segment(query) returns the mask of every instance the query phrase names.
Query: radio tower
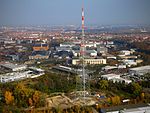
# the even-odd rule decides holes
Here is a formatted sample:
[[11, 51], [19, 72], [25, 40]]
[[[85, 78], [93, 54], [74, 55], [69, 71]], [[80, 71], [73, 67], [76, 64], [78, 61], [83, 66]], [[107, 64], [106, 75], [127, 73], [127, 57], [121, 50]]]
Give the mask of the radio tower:
[[85, 63], [86, 50], [85, 43], [85, 32], [84, 19], [85, 21], [84, 14], [84, 8], [82, 5], [82, 34], [81, 38], [80, 51], [80, 61], [79, 65], [81, 66], [81, 73], [80, 73], [78, 77], [77, 75], [76, 82], [76, 88], [77, 94], [76, 92], [77, 99], [81, 99], [82, 100], [83, 98], [84, 102], [82, 103], [86, 104], [85, 100], [87, 99], [86, 97], [88, 93], [89, 95], [90, 87], [90, 77], [87, 73], [85, 69], [86, 64]]
[[83, 96], [85, 99], [86, 93], [86, 79], [85, 66], [85, 53], [86, 53], [85, 49], [86, 51], [85, 46], [85, 33], [84, 29], [85, 31], [84, 26], [84, 18], [85, 20], [84, 15], [84, 8], [82, 5], [82, 38], [80, 48], [81, 62], [82, 67], [81, 80], [82, 84], [81, 82], [82, 89], [81, 89], [83, 92]]

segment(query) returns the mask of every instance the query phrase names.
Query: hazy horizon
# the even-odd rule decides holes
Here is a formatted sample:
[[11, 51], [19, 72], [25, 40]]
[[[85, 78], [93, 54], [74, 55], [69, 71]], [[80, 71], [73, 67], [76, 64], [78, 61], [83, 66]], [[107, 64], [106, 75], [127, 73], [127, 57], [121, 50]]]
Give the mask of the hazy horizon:
[[[81, 24], [81, 14], [82, 0], [76, 0], [74, 1], [68, 0], [19, 0], [0, 0], [0, 26], [31, 26], [35, 25], [36, 26], [62, 26], [71, 25], [80, 26]], [[150, 0], [102, 0], [86, 1], [84, 0], [85, 20], [85, 26], [94, 25], [150, 25]]]

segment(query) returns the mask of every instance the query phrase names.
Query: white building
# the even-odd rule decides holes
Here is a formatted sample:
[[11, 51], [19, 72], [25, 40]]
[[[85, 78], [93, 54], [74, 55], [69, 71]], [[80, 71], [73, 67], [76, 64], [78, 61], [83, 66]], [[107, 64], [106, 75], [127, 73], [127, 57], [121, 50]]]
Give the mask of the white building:
[[63, 42], [65, 43], [61, 43], [60, 46], [61, 47], [71, 47], [75, 46], [75, 44], [68, 42]]
[[114, 78], [111, 80], [115, 83], [116, 82], [122, 82], [120, 83], [125, 82], [127, 84], [131, 83], [132, 81], [127, 79], [121, 78], [122, 77], [118, 78]]
[[92, 57], [96, 57], [97, 55], [97, 51], [93, 50], [86, 50], [86, 54], [87, 54]]
[[117, 69], [119, 67], [115, 66], [106, 66], [101, 69], [107, 71], [110, 70]]
[[113, 81], [114, 83], [117, 82], [125, 82], [127, 84], [131, 83], [133, 81], [125, 79], [120, 77], [120, 75], [114, 74], [108, 74], [106, 75], [102, 75], [101, 77], [105, 79]]
[[115, 78], [120, 78], [120, 75], [114, 74], [107, 74], [105, 75], [101, 75], [102, 78], [109, 80], [111, 80]]
[[108, 52], [108, 48], [104, 47], [97, 47], [97, 52], [102, 54], [106, 54]]
[[123, 69], [127, 68], [127, 66], [122, 64], [120, 64], [119, 66], [118, 64], [118, 69]]
[[[85, 58], [84, 62], [85, 60], [85, 64], [106, 64], [106, 59], [100, 58], [97, 59], [93, 58]], [[72, 59], [72, 63], [73, 65], [77, 65], [81, 63], [81, 60], [79, 59]]]
[[134, 68], [130, 68], [129, 71], [130, 75], [139, 75], [137, 76], [143, 75], [147, 73], [150, 73], [150, 65], [146, 65], [148, 66], [143, 66]]
[[127, 56], [125, 55], [130, 55], [131, 53], [131, 51], [127, 50], [123, 50], [119, 52], [122, 53], [120, 54]]
[[17, 41], [10, 40], [6, 40], [5, 39], [4, 44], [15, 44], [16, 42]]
[[121, 111], [121, 113], [150, 113], [150, 107], [148, 106], [146, 107], [133, 108], [124, 110]]
[[87, 43], [86, 42], [85, 47], [91, 47], [89, 48], [93, 47], [97, 47], [96, 43]]
[[28, 71], [20, 72], [14, 72], [0, 75], [0, 82], [3, 83], [15, 81], [24, 79], [29, 78], [35, 78], [41, 76], [45, 74], [44, 71], [44, 70], [38, 68], [32, 67], [30, 67]]
[[0, 64], [0, 67], [13, 71], [17, 71], [26, 69], [27, 67], [27, 65], [19, 65], [10, 63], [6, 63], [4, 64]]
[[0, 76], [0, 82], [5, 83], [5, 82], [9, 82], [19, 80], [30, 77], [32, 75], [30, 73], [33, 71], [26, 71], [24, 72], [20, 72], [22, 73], [18, 72], [9, 73], [1, 75]]
[[150, 107], [148, 105], [147, 107], [143, 107], [133, 108], [121, 110], [115, 111], [111, 111], [105, 113], [150, 113]]
[[124, 64], [130, 67], [131, 66], [136, 66], [137, 64], [138, 63], [134, 60], [124, 59], [123, 62]]
[[[86, 52], [85, 52], [87, 56], [94, 57], [98, 56], [97, 55], [97, 51], [93, 50], [86, 50]], [[75, 57], [80, 56], [80, 50], [72, 50], [72, 52]]]

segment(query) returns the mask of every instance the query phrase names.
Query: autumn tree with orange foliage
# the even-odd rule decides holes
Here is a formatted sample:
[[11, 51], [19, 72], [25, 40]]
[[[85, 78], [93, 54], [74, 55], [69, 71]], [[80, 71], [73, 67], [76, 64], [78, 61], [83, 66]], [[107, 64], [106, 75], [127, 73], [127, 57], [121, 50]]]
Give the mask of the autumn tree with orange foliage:
[[13, 103], [14, 99], [14, 96], [12, 96], [12, 92], [8, 91], [6, 91], [4, 95], [6, 104], [8, 105]]
[[113, 105], [120, 105], [121, 104], [121, 100], [119, 96], [114, 96], [116, 97], [111, 97], [111, 101]]
[[40, 100], [41, 95], [40, 92], [36, 91], [35, 91], [32, 97], [33, 99], [33, 103], [36, 107], [38, 104], [38, 103]]

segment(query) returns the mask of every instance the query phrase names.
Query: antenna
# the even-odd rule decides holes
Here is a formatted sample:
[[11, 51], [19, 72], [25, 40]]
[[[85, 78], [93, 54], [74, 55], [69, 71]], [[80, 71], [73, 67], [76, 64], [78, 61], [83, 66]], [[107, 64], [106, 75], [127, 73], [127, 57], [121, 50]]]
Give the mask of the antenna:
[[82, 41], [81, 46], [82, 52], [81, 56], [82, 54], [82, 69], [83, 83], [83, 89], [84, 93], [83, 91], [84, 95], [84, 99], [85, 97], [85, 89], [86, 91], [85, 87], [86, 83], [85, 85], [85, 57], [84, 59], [85, 55], [85, 38], [84, 25], [84, 9], [82, 6]]
[[83, 91], [83, 95], [85, 99], [86, 85], [86, 81], [85, 78], [86, 80], [85, 76], [86, 77], [85, 73], [86, 75], [85, 70], [85, 33], [84, 29], [85, 31], [84, 26], [84, 18], [85, 20], [84, 15], [84, 8], [82, 5], [82, 37], [80, 49], [81, 60], [82, 70], [82, 82], [83, 90], [82, 88]]
[[84, 104], [86, 104], [85, 101], [87, 95], [85, 94], [89, 93], [86, 91], [88, 91], [90, 86], [89, 83], [90, 85], [89, 80], [89, 76], [88, 76], [86, 71], [85, 68], [86, 65], [85, 62], [86, 49], [85, 42], [85, 28], [84, 24], [85, 20], [84, 13], [84, 7], [82, 4], [82, 33], [81, 37], [80, 52], [80, 61], [79, 65], [81, 66], [81, 70], [80, 77], [79, 75], [76, 79], [76, 90], [79, 91], [80, 91], [79, 94], [82, 98], [83, 96], [84, 102]]

